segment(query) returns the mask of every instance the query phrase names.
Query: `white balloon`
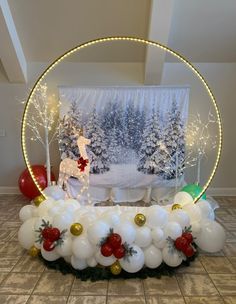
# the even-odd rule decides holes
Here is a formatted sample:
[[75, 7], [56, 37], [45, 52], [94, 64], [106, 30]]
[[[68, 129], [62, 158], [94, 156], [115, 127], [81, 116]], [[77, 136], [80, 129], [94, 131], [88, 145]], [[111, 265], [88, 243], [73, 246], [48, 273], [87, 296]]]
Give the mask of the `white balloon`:
[[186, 211], [190, 219], [190, 223], [192, 224], [192, 222], [199, 221], [202, 219], [202, 216], [200, 207], [196, 204], [191, 203], [189, 204], [185, 204], [187, 205], [183, 206], [183, 210]]
[[155, 205], [152, 206], [147, 208], [147, 216], [146, 214], [147, 221], [147, 225], [152, 228], [157, 226], [162, 227], [165, 225], [168, 219], [168, 215], [167, 211], [163, 208], [159, 206]]
[[40, 215], [41, 217], [48, 214], [49, 209], [53, 207], [54, 203], [54, 200], [51, 198], [49, 198], [45, 200], [39, 205], [38, 210], [39, 217]]
[[210, 213], [212, 209], [211, 206], [208, 201], [207, 201], [203, 199], [202, 199], [198, 201], [197, 204], [197, 205], [200, 209], [201, 210], [202, 218], [208, 218], [208, 216]]
[[177, 238], [182, 235], [182, 229], [180, 225], [181, 224], [179, 224], [175, 222], [168, 222], [164, 228], [164, 232], [165, 238], [166, 238], [170, 237], [171, 239], [176, 240], [176, 238]]
[[153, 243], [155, 247], [159, 249], [163, 249], [167, 244], [167, 243], [166, 239], [164, 239], [158, 242], [154, 241]]
[[83, 259], [89, 258], [94, 255], [94, 250], [92, 244], [88, 241], [87, 237], [83, 236], [79, 236], [75, 238], [74, 239], [72, 245], [72, 250], [73, 254], [76, 258]]
[[130, 255], [129, 259], [123, 258], [119, 260], [121, 267], [126, 271], [130, 273], [134, 273], [139, 271], [140, 270], [141, 270], [144, 265], [144, 254], [140, 247], [139, 247], [136, 245], [132, 245], [133, 249], [135, 252], [131, 257]]
[[158, 249], [153, 245], [150, 246], [144, 250], [145, 264], [147, 267], [152, 268], [157, 268], [162, 262], [162, 253], [160, 249]]
[[62, 208], [60, 205], [55, 205], [49, 209], [48, 210], [48, 215], [52, 217], [59, 215], [60, 215]]
[[191, 223], [191, 228], [193, 236], [196, 237], [196, 235], [200, 233], [201, 229], [201, 225], [200, 222], [195, 222]]
[[193, 200], [192, 196], [188, 193], [183, 191], [181, 191], [177, 193], [176, 194], [174, 197], [174, 203], [181, 204], [179, 205], [183, 206], [185, 205], [193, 202]]
[[52, 224], [52, 218], [49, 216], [45, 215], [45, 216], [38, 218], [36, 218], [34, 229], [35, 230], [39, 230], [39, 228], [42, 228], [43, 221], [44, 221], [50, 224], [51, 222]]
[[113, 228], [117, 226], [120, 222], [120, 218], [119, 214], [115, 213], [117, 212], [112, 211], [108, 211], [104, 213], [101, 216], [101, 220], [107, 223], [109, 226]]
[[150, 246], [150, 245], [152, 241], [151, 230], [146, 226], [142, 227], [138, 227], [136, 230], [136, 233], [135, 244], [139, 246], [140, 247], [146, 247]]
[[100, 251], [100, 250], [96, 252], [95, 257], [95, 258], [97, 262], [98, 263], [103, 266], [109, 266], [113, 264], [116, 260], [116, 258], [112, 255], [108, 257], [103, 256]]
[[46, 196], [54, 198], [55, 200], [64, 199], [65, 199], [65, 195], [66, 195], [65, 191], [60, 187], [56, 185], [52, 185], [54, 186], [49, 186], [43, 190], [43, 191]]
[[93, 257], [89, 257], [91, 258], [86, 259], [86, 261], [89, 267], [95, 267], [97, 264], [97, 262], [95, 258]]
[[71, 225], [73, 222], [73, 216], [71, 214], [63, 213], [64, 214], [59, 214], [54, 217], [52, 225], [54, 226], [52, 227], [56, 227], [60, 230], [69, 229]]
[[30, 249], [31, 246], [33, 246], [36, 240], [36, 236], [34, 228], [35, 224], [36, 218], [32, 218], [27, 220], [21, 225], [21, 226], [18, 232], [18, 239], [22, 247], [26, 249]]
[[29, 219], [33, 217], [34, 210], [37, 209], [35, 206], [29, 205], [25, 205], [27, 206], [22, 207], [19, 213], [19, 217], [22, 222], [24, 222]]
[[190, 219], [186, 211], [180, 209], [176, 209], [172, 211], [171, 211], [169, 215], [169, 221], [175, 222], [179, 223], [182, 229], [183, 229], [190, 226]]
[[183, 258], [181, 254], [176, 250], [175, 249], [171, 250], [168, 245], [163, 248], [162, 253], [163, 260], [168, 266], [175, 267], [179, 266], [182, 262]]
[[59, 254], [57, 253], [55, 249], [54, 249], [51, 251], [46, 251], [43, 247], [42, 245], [41, 252], [41, 253], [44, 259], [46, 259], [48, 261], [54, 261], [58, 259], [59, 258], [60, 258]]
[[55, 248], [57, 253], [61, 256], [63, 257], [67, 256], [71, 256], [72, 254], [72, 241], [70, 237], [66, 237], [65, 239], [64, 237], [62, 244], [59, 245]]
[[134, 218], [136, 214], [133, 212], [123, 212], [122, 214], [121, 212], [120, 218], [121, 222], [129, 222], [133, 224], [134, 222]]
[[136, 234], [136, 230], [133, 225], [128, 222], [122, 222], [117, 226], [116, 227], [115, 232], [119, 234], [120, 235], [122, 239], [122, 243], [127, 242], [125, 243], [132, 244], [135, 240]]
[[157, 242], [162, 241], [164, 237], [164, 233], [162, 229], [158, 227], [154, 227], [151, 232], [152, 239]]
[[107, 237], [110, 231], [110, 227], [107, 223], [100, 221], [98, 221], [96, 222], [88, 228], [87, 232], [88, 238], [91, 243], [95, 245], [99, 244], [102, 238]]
[[88, 213], [84, 213], [81, 217], [79, 217], [77, 222], [78, 222], [85, 228], [83, 229], [88, 229], [88, 227], [92, 225], [97, 221], [97, 217], [95, 213], [91, 213], [87, 212]]
[[224, 246], [226, 238], [226, 235], [224, 230], [222, 226], [218, 223], [214, 221], [212, 221], [208, 219], [205, 219], [201, 221], [201, 229], [200, 233], [196, 235], [196, 239], [195, 241], [198, 246], [204, 251], [212, 253], [220, 251]]
[[82, 270], [86, 268], [87, 266], [86, 260], [85, 259], [81, 259], [77, 258], [76, 257], [72, 255], [71, 258], [71, 264], [73, 267], [74, 268], [80, 270]]

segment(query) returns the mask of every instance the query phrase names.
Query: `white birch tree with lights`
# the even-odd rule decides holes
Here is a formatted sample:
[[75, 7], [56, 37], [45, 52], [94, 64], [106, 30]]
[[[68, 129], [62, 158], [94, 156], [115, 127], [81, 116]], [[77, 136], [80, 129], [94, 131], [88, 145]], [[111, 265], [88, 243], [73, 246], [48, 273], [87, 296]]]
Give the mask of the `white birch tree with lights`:
[[195, 153], [196, 154], [197, 168], [197, 176], [196, 183], [200, 185], [201, 171], [201, 164], [203, 159], [207, 157], [207, 152], [210, 148], [211, 151], [217, 147], [217, 135], [215, 135], [213, 130], [214, 126], [218, 123], [216, 117], [209, 111], [206, 121], [202, 120], [199, 113], [191, 117], [191, 121], [189, 122], [186, 136], [186, 140], [188, 144]]
[[56, 102], [52, 99], [50, 99], [47, 92], [48, 88], [46, 83], [44, 84], [40, 84], [31, 98], [30, 105], [30, 110], [28, 114], [26, 124], [31, 132], [30, 140], [38, 142], [44, 147], [45, 151], [47, 179], [47, 185], [50, 186], [51, 184], [51, 167], [50, 150], [50, 146], [54, 140], [57, 140], [58, 136], [58, 131], [59, 127], [58, 120], [58, 109], [60, 105], [60, 102]]

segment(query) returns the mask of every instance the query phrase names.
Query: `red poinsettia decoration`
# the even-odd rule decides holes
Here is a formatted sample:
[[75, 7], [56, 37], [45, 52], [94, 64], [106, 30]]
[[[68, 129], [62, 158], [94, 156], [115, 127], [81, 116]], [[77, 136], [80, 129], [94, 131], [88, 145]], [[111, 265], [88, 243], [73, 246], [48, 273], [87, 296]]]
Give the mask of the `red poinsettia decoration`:
[[182, 236], [178, 237], [174, 242], [175, 248], [180, 251], [187, 257], [192, 257], [195, 253], [195, 249], [193, 245], [193, 237], [191, 231], [191, 227], [190, 227], [186, 229], [185, 230], [182, 234]]
[[120, 235], [116, 233], [113, 232], [113, 229], [110, 229], [110, 234], [109, 232], [108, 236], [103, 239], [102, 239], [100, 244], [101, 248], [100, 250], [102, 255], [106, 257], [108, 257], [112, 255], [114, 255], [116, 259], [120, 259], [122, 258], [131, 256], [137, 252], [131, 247], [129, 247], [127, 243], [122, 244], [122, 239]]
[[81, 172], [84, 172], [86, 166], [88, 165], [89, 161], [88, 159], [83, 159], [85, 158], [81, 157], [77, 160], [78, 165], [78, 169], [79, 168]]
[[60, 231], [58, 228], [54, 227], [43, 219], [41, 227], [39, 228], [40, 229], [35, 231], [38, 233], [39, 233], [38, 240], [35, 242], [43, 243], [43, 248], [47, 251], [51, 251], [57, 246], [63, 243], [63, 238], [66, 231], [67, 230]]

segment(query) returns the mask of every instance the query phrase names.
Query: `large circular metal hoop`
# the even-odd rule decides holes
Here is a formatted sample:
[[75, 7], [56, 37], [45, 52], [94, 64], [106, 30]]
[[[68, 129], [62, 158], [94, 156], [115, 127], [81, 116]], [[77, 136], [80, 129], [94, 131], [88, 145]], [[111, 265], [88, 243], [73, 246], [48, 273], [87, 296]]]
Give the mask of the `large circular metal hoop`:
[[187, 65], [191, 70], [192, 70], [202, 83], [205, 88], [206, 89], [215, 109], [217, 118], [218, 126], [218, 134], [219, 140], [217, 154], [213, 169], [210, 175], [208, 180], [204, 186], [202, 191], [199, 196], [195, 198], [194, 203], [196, 203], [208, 188], [216, 172], [220, 159], [222, 147], [222, 126], [220, 114], [215, 98], [209, 86], [204, 78], [196, 68], [185, 58], [179, 54], [167, 47], [157, 42], [147, 40], [139, 38], [133, 37], [106, 37], [93, 40], [82, 44], [70, 50], [55, 60], [41, 75], [36, 82], [33, 88], [30, 93], [26, 103], [23, 115], [21, 130], [21, 140], [23, 155], [26, 165], [35, 184], [40, 192], [45, 196], [36, 179], [33, 173], [29, 160], [26, 147], [26, 127], [27, 115], [32, 98], [39, 84], [43, 81], [47, 74], [59, 64], [64, 59], [77, 51], [90, 46], [101, 43], [115, 41], [130, 41], [144, 44], [157, 47], [171, 54]]

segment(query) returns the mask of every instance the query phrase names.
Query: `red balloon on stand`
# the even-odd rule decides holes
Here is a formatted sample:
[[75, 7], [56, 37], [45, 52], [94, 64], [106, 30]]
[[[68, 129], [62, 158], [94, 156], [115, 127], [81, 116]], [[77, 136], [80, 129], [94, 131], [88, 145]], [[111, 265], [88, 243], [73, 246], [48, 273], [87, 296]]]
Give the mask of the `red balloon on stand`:
[[[33, 200], [36, 196], [40, 195], [40, 193], [35, 184], [30, 174], [28, 169], [25, 169], [21, 174], [18, 181], [19, 188], [22, 194], [28, 198]], [[42, 190], [43, 189], [47, 187], [47, 177], [46, 168], [42, 165], [32, 165], [31, 168], [33, 172], [35, 178]], [[53, 173], [51, 171], [51, 180], [55, 182], [55, 177]]]

